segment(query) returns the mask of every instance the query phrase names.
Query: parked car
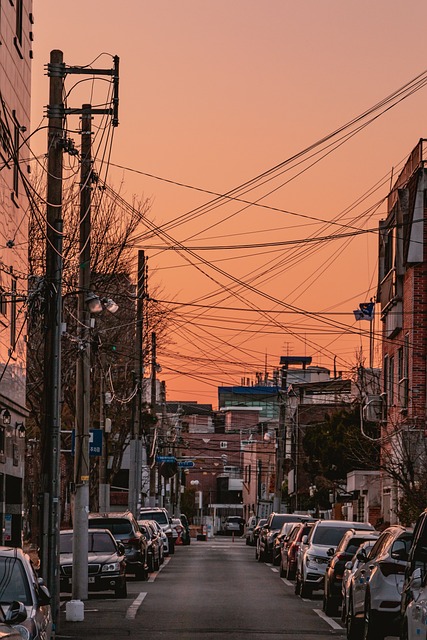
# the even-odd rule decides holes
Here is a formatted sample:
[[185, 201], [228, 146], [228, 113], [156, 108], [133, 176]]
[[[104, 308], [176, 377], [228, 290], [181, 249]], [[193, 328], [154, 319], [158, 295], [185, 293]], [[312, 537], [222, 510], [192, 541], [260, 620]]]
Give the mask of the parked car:
[[241, 516], [233, 515], [227, 517], [224, 523], [223, 527], [225, 535], [231, 535], [235, 533], [242, 536], [244, 529], [244, 520]]
[[257, 518], [253, 515], [254, 516], [250, 516], [244, 527], [244, 533], [246, 545], [251, 545], [252, 543], [253, 538], [252, 537], [253, 531], [257, 523]]
[[162, 528], [166, 535], [168, 540], [168, 544], [167, 555], [170, 555], [174, 553], [174, 539], [173, 532], [171, 524], [171, 519], [166, 509], [159, 507], [144, 507], [140, 509], [139, 519], [146, 519], [155, 520]]
[[150, 521], [154, 527], [155, 527], [162, 545], [161, 562], [162, 565], [164, 561], [164, 558], [168, 555], [169, 551], [169, 545], [168, 538], [166, 534], [157, 521], [153, 520], [150, 520]]
[[409, 552], [408, 563], [406, 568], [401, 601], [401, 617], [403, 618], [406, 608], [414, 598], [414, 593], [410, 585], [415, 578], [417, 587], [414, 591], [418, 594], [419, 590], [418, 586], [420, 582], [424, 585], [424, 579], [427, 572], [427, 509], [421, 513], [416, 522], [414, 529], [412, 543]]
[[289, 535], [288, 539], [284, 543], [281, 550], [280, 569], [280, 576], [285, 577], [289, 580], [294, 580], [296, 573], [298, 550], [303, 536], [308, 536], [310, 530], [314, 525], [314, 521], [303, 523], [295, 523], [292, 530]]
[[163, 555], [163, 542], [160, 537], [156, 528], [155, 528], [150, 520], [138, 520], [139, 529], [143, 534], [147, 541], [147, 555], [148, 571], [151, 573], [159, 570], [161, 562], [161, 558]]
[[342, 585], [342, 604], [341, 619], [343, 623], [346, 623], [348, 607], [349, 596], [354, 588], [354, 575], [357, 569], [367, 556], [375, 543], [376, 540], [372, 540], [362, 544], [358, 549], [352, 558], [352, 559], [346, 562], [343, 574]]
[[367, 530], [374, 531], [374, 527], [369, 523], [344, 521], [342, 520], [318, 520], [314, 525], [307, 538], [303, 537], [297, 564], [296, 581], [295, 592], [303, 597], [309, 597], [314, 590], [322, 589], [324, 585], [324, 576], [329, 559], [328, 550], [337, 546], [348, 529]]
[[297, 523], [293, 522], [288, 522], [283, 524], [279, 532], [274, 540], [272, 552], [272, 562], [274, 566], [279, 566], [281, 562], [281, 555], [283, 546], [286, 542], [292, 530]]
[[184, 528], [183, 539], [183, 544], [186, 545], [190, 545], [191, 541], [191, 536], [190, 527], [188, 519], [186, 515], [181, 513], [180, 517], [182, 524]]
[[273, 512], [269, 516], [266, 522], [261, 529], [258, 537], [256, 558], [259, 561], [268, 561], [272, 560], [273, 549], [274, 541], [284, 523], [299, 522], [310, 519], [308, 516], [291, 513], [277, 513]]
[[400, 638], [402, 640], [418, 640], [427, 638], [427, 573], [422, 574], [422, 570], [419, 566], [412, 574], [408, 584], [411, 595], [403, 614], [402, 619]]
[[[16, 630], [20, 632], [20, 637], [29, 640], [38, 640], [42, 638], [52, 639], [52, 618], [49, 592], [42, 579], [38, 577], [30, 559], [21, 549], [2, 546], [0, 550], [0, 593], [0, 604], [5, 614], [6, 621], [16, 625]], [[6, 626], [10, 637], [14, 638], [7, 624]], [[18, 607], [17, 603], [22, 603]], [[21, 605], [25, 608], [24, 612]]]
[[359, 554], [362, 561], [355, 572], [353, 581], [354, 587], [349, 595], [346, 623], [348, 637], [356, 639], [363, 632], [364, 640], [382, 640], [388, 635], [393, 635], [400, 626], [400, 607], [406, 565], [413, 535], [413, 531], [399, 525], [393, 525], [383, 531], [367, 556], [361, 550]]
[[369, 541], [374, 541], [379, 537], [379, 532], [367, 531], [358, 531], [354, 529], [349, 529], [344, 535], [335, 550], [332, 546], [327, 552], [330, 557], [326, 570], [324, 580], [323, 611], [329, 616], [337, 614], [342, 601], [342, 581], [346, 562], [352, 558], [362, 543]]
[[120, 542], [124, 545], [126, 558], [126, 569], [127, 573], [133, 573], [137, 580], [146, 580], [148, 577], [148, 545], [145, 536], [140, 532], [138, 524], [130, 510], [125, 512], [90, 513], [88, 517], [88, 528], [104, 528], [109, 530], [112, 534], [116, 541]]
[[[260, 532], [262, 528], [267, 521], [267, 518], [259, 518], [255, 527], [254, 528], [250, 537], [250, 545], [253, 546], [257, 547], [257, 543]], [[256, 558], [257, 556], [257, 550], [256, 552]]]
[[[122, 543], [116, 541], [110, 531], [106, 529], [89, 529], [88, 534], [88, 591], [95, 592], [113, 590], [117, 598], [126, 598], [127, 594], [125, 549]], [[72, 592], [73, 561], [73, 530], [61, 530], [60, 535], [60, 586], [61, 592]]]

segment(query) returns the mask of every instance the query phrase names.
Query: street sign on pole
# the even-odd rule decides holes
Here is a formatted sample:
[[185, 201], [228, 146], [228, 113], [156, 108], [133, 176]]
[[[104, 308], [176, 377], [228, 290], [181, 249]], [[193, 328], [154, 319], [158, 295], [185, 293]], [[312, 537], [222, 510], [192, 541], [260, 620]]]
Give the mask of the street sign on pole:
[[177, 462], [175, 457], [173, 456], [156, 456], [156, 462], [160, 462], [158, 463], [164, 462], [169, 463], [173, 463]]
[[178, 461], [178, 467], [183, 468], [190, 468], [194, 467], [195, 464], [194, 461], [190, 460], [181, 460], [183, 461]]

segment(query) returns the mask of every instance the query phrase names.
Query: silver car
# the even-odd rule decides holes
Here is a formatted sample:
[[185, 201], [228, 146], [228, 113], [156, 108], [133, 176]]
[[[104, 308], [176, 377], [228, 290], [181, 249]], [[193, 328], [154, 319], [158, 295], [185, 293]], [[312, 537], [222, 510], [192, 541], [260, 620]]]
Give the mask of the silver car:
[[26, 618], [14, 626], [26, 640], [38, 640], [42, 638], [50, 640], [52, 636], [52, 617], [50, 603], [50, 594], [42, 579], [38, 577], [28, 555], [24, 553], [22, 549], [2, 546], [0, 550], [0, 604], [8, 619], [8, 609], [12, 603], [21, 602], [25, 608]]

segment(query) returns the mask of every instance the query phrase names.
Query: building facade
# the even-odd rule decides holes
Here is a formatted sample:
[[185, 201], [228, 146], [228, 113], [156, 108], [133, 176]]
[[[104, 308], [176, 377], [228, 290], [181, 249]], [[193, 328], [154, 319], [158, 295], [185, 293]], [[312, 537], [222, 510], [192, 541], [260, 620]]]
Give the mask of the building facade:
[[0, 544], [21, 545], [22, 521], [22, 503], [25, 445], [25, 421], [27, 413], [25, 405], [26, 381], [26, 325], [25, 320], [27, 297], [27, 218], [28, 202], [23, 180], [28, 169], [20, 159], [28, 157], [28, 148], [25, 142], [30, 130], [30, 101], [33, 15], [31, 0], [17, 0], [0, 4], [0, 160], [1, 164], [0, 181]]
[[420, 489], [425, 475], [426, 391], [427, 299], [427, 235], [426, 212], [427, 180], [426, 161], [427, 141], [421, 139], [411, 153], [388, 196], [387, 218], [379, 224], [379, 281], [377, 298], [381, 308], [382, 336], [382, 413], [381, 432], [383, 444], [381, 454], [382, 477], [381, 496], [384, 521], [393, 523], [399, 520], [405, 505], [405, 485], [411, 493]]

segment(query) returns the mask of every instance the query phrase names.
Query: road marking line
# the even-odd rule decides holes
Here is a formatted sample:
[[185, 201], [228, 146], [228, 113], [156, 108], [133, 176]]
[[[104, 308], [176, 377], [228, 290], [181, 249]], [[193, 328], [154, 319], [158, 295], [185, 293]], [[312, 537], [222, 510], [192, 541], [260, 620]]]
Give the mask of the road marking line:
[[270, 567], [272, 571], [277, 573], [280, 571], [275, 567]]
[[292, 582], [285, 578], [281, 578], [282, 582], [288, 586], [292, 587], [294, 586]]
[[343, 630], [343, 627], [336, 622], [336, 621], [332, 619], [323, 612], [323, 610], [319, 609], [313, 609], [317, 615], [326, 621], [333, 629], [338, 630]]
[[129, 619], [134, 619], [140, 606], [145, 598], [147, 594], [146, 592], [141, 592], [128, 609], [126, 614], [126, 618]]

